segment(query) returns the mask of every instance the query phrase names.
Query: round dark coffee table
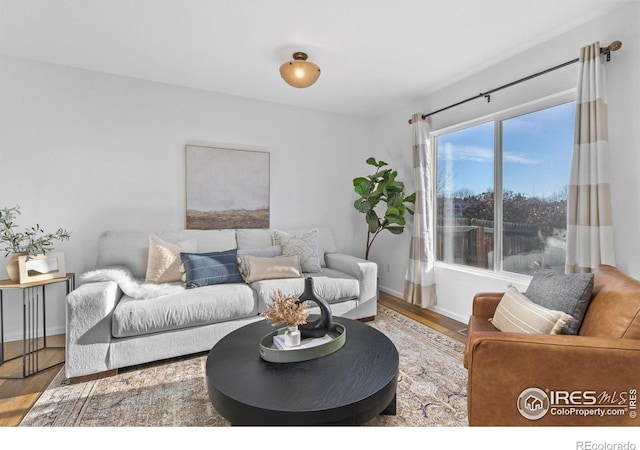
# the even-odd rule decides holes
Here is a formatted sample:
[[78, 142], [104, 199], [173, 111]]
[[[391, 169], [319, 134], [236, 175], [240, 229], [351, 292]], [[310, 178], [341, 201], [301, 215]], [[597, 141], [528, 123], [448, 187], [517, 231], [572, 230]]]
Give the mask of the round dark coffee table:
[[329, 355], [312, 360], [290, 363], [273, 363], [263, 360], [259, 354], [260, 339], [276, 329], [263, 320], [245, 326], [228, 334], [216, 344], [209, 353], [206, 364], [206, 374], [209, 397], [215, 409], [233, 425], [314, 425], [363, 424], [380, 414], [396, 414], [396, 388], [399, 365], [399, 356], [394, 344], [381, 332], [361, 322], [334, 316], [333, 321], [346, 326], [346, 341], [343, 347]]

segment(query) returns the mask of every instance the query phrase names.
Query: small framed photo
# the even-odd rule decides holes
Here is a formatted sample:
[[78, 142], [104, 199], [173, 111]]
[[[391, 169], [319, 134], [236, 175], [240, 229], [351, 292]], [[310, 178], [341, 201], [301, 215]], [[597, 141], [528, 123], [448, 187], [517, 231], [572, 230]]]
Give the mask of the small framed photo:
[[64, 257], [64, 253], [51, 253], [47, 255], [26, 255], [18, 257], [19, 279], [21, 284], [58, 278], [66, 276]]

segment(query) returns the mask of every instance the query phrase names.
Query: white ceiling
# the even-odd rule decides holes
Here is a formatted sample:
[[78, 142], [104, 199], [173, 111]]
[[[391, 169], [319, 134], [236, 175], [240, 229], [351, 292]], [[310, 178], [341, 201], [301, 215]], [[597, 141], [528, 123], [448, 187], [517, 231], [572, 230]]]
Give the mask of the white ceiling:
[[[338, 113], [372, 117], [392, 105], [402, 104], [535, 45], [621, 5], [620, 0], [0, 0], [0, 53], [74, 67]], [[280, 77], [278, 67], [296, 51], [303, 51], [323, 70], [320, 79], [310, 88], [298, 89], [287, 86]]]

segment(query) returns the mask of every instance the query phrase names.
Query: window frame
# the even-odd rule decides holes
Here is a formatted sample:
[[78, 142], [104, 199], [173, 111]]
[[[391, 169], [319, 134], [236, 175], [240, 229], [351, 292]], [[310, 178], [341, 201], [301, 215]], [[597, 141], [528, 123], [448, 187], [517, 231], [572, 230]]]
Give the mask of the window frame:
[[[493, 122], [494, 142], [494, 233], [493, 269], [487, 269], [436, 260], [434, 262], [436, 266], [446, 266], [478, 273], [500, 274], [505, 276], [518, 278], [524, 277], [530, 280], [530, 276], [513, 272], [503, 271], [503, 230], [503, 193], [502, 122], [509, 119], [567, 103], [576, 101], [576, 88], [559, 93], [492, 113], [460, 123], [433, 130], [429, 133], [430, 148], [433, 163], [430, 173], [432, 182], [437, 183], [438, 164], [437, 145], [438, 137], [467, 128], [489, 122]], [[433, 198], [434, 212], [431, 225], [433, 230], [437, 228], [438, 206], [436, 189], [433, 189]], [[437, 248], [437, 233], [432, 233], [433, 239], [433, 248]]]

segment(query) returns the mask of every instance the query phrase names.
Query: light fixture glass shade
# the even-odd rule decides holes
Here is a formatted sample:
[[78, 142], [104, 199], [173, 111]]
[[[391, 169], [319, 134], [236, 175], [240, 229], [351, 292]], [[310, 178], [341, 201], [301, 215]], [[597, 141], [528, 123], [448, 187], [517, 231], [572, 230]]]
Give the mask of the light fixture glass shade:
[[290, 85], [297, 88], [305, 88], [310, 86], [317, 81], [321, 72], [319, 67], [315, 64], [306, 60], [307, 56], [306, 53], [300, 52], [293, 53], [293, 60], [285, 63], [280, 66], [280, 73], [283, 79]]

